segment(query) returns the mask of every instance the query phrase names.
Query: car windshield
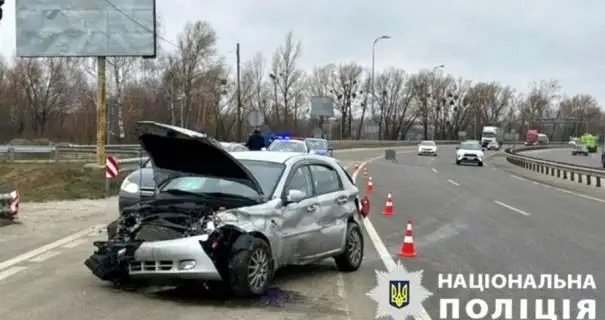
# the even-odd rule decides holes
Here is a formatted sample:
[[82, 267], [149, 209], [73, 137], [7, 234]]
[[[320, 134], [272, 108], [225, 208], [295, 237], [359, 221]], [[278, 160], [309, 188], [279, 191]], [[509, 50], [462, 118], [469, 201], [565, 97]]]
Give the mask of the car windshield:
[[296, 141], [280, 140], [276, 140], [278, 141], [275, 141], [269, 146], [268, 150], [271, 151], [278, 151], [299, 152], [306, 152], [305, 146], [304, 143], [303, 143]]
[[308, 139], [304, 141], [306, 142], [310, 149], [315, 150], [327, 150], [328, 148], [328, 144], [327, 140], [319, 139]]
[[[239, 182], [218, 178], [214, 178], [198, 176], [185, 176], [172, 179], [167, 184], [163, 186], [160, 192], [175, 191], [182, 191], [195, 194], [216, 193], [217, 192], [250, 198], [256, 198], [258, 195], [256, 191], [248, 186]], [[280, 178], [285, 167], [283, 164], [271, 162], [251, 160], [240, 160], [241, 163], [249, 170], [259, 183], [265, 195], [272, 194]]]
[[483, 137], [488, 138], [492, 138], [496, 137], [496, 134], [492, 132], [483, 132], [482, 135]]
[[422, 146], [435, 146], [435, 142], [431, 141], [423, 141], [419, 144]]
[[460, 144], [460, 149], [467, 150], [482, 150], [482, 149], [481, 145], [477, 142], [464, 142]]

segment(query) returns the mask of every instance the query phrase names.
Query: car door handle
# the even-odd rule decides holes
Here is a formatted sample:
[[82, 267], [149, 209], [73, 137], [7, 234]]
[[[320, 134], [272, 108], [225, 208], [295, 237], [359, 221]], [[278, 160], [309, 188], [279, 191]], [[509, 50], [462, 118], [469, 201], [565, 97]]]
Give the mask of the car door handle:
[[337, 203], [342, 205], [347, 203], [349, 201], [347, 197], [341, 197], [337, 199]]
[[308, 212], [312, 212], [316, 211], [319, 205], [318, 204], [315, 204], [308, 206], [307, 209]]

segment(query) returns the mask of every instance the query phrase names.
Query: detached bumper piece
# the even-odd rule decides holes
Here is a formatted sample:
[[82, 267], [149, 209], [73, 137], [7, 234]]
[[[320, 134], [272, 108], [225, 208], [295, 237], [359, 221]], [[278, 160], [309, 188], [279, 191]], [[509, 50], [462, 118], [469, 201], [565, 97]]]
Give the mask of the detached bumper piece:
[[5, 219], [13, 220], [17, 218], [19, 212], [20, 196], [17, 190], [12, 192], [4, 194], [0, 194], [0, 218]]
[[95, 276], [104, 281], [109, 281], [118, 282], [121, 280], [128, 278], [128, 264], [133, 258], [133, 253], [139, 245], [138, 243], [129, 244], [99, 241], [94, 243], [94, 246], [97, 247], [97, 251], [87, 259], [86, 259], [84, 263], [92, 272]]

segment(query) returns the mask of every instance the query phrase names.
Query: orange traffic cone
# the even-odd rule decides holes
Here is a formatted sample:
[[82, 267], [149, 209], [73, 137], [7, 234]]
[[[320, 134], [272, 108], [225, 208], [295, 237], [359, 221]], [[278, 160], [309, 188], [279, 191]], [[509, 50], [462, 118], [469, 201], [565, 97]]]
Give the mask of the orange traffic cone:
[[383, 213], [384, 216], [393, 216], [394, 214], [394, 209], [392, 197], [391, 193], [389, 193], [387, 197]]
[[363, 178], [367, 180], [369, 176], [368, 173], [368, 171], [366, 167], [364, 167], [363, 174]]
[[416, 257], [417, 255], [413, 238], [412, 224], [412, 220], [408, 221], [408, 222], [403, 242], [399, 255], [401, 257]]
[[366, 192], [371, 193], [375, 192], [375, 189], [373, 184], [372, 179], [370, 176], [367, 184]]

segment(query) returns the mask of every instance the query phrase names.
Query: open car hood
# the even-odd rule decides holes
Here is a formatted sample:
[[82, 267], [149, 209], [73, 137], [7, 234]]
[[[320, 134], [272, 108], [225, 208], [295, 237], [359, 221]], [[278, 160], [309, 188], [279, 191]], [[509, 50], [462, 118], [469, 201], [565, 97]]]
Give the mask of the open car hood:
[[154, 181], [157, 187], [169, 179], [181, 176], [202, 176], [237, 181], [257, 191], [262, 198], [263, 192], [259, 183], [249, 170], [240, 162], [234, 158], [215, 140], [202, 133], [183, 128], [150, 121], [139, 121], [136, 126], [139, 131], [139, 142], [151, 158], [154, 170]]

